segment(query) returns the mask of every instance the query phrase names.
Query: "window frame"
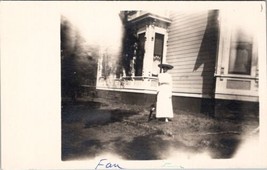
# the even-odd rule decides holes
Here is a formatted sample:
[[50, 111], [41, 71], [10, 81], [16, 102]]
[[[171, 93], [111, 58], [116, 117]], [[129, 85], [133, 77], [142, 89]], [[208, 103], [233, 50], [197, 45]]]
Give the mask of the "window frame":
[[[154, 32], [153, 34], [154, 40], [155, 41], [156, 34], [160, 34], [163, 35], [164, 38], [163, 43], [163, 50], [162, 54], [163, 52], [162, 57], [160, 63], [165, 63], [166, 61], [167, 50], [168, 34], [168, 30], [164, 28], [158, 27], [154, 27]], [[152, 60], [151, 62], [153, 63], [154, 54], [155, 42], [154, 42], [153, 43], [153, 49], [152, 47], [153, 55]], [[161, 71], [160, 69], [159, 74]], [[153, 69], [152, 67], [152, 69], [151, 72]]]
[[233, 30], [232, 26], [227, 19], [223, 14], [221, 14], [220, 19], [220, 37], [219, 44], [218, 61], [217, 66], [216, 75], [221, 75], [221, 76], [225, 75], [230, 77], [249, 78], [253, 78], [257, 77], [258, 67], [258, 49], [257, 51], [258, 46], [256, 37], [252, 37], [252, 48], [250, 65], [251, 65], [250, 71], [250, 75], [245, 74], [241, 74], [231, 73], [229, 71], [230, 64], [231, 42], [231, 38]]

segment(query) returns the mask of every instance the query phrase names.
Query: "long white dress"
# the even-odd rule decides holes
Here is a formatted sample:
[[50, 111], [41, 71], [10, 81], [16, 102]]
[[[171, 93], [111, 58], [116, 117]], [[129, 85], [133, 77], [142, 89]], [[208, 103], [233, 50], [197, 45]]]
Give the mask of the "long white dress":
[[158, 80], [159, 82], [158, 87], [158, 91], [156, 109], [156, 118], [173, 118], [173, 114], [172, 97], [172, 78], [170, 74], [168, 73], [160, 73], [158, 76]]

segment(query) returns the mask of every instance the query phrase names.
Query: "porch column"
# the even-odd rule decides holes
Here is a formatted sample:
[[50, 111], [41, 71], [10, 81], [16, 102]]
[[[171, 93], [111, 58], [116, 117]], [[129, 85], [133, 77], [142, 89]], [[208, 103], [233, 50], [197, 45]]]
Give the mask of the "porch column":
[[152, 67], [153, 58], [154, 42], [154, 34], [155, 34], [154, 30], [154, 26], [152, 25], [147, 25], [146, 28], [146, 37], [145, 48], [145, 52], [143, 62], [143, 76], [148, 77], [152, 76], [151, 75]]

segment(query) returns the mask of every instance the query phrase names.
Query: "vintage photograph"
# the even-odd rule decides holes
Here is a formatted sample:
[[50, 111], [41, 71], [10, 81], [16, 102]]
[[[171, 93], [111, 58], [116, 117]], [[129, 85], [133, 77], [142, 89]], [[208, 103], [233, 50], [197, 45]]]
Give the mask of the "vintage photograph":
[[[67, 161], [93, 159], [98, 156], [106, 154], [111, 154], [123, 160], [165, 160], [173, 157], [187, 159], [192, 159], [198, 156], [214, 159], [231, 159], [241, 155], [244, 150], [256, 145], [259, 140], [259, 124], [260, 120], [259, 111], [259, 60], [262, 56], [259, 52], [259, 27], [255, 27], [262, 8], [254, 9], [239, 7], [234, 8], [186, 10], [177, 5], [177, 10], [164, 10], [164, 8], [156, 10], [120, 10], [112, 9], [108, 10], [79, 8], [68, 9], [61, 13], [60, 20], [60, 38], [61, 98], [61, 161]], [[243, 145], [250, 141], [252, 145]]]
[[262, 1], [251, 2], [245, 1], [225, 2], [201, 1], [56, 1], [51, 2], [41, 1], [2, 1], [1, 5], [0, 26], [1, 89], [0, 138], [0, 169], [85, 169], [171, 169], [266, 168], [267, 119], [266, 20], [266, 4]]

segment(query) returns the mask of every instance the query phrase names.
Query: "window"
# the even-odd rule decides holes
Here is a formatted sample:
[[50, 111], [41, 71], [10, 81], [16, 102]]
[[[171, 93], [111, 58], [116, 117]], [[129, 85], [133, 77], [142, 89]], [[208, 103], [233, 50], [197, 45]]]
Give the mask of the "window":
[[242, 42], [231, 43], [230, 53], [229, 68], [229, 73], [232, 74], [239, 74], [250, 75], [251, 73], [251, 67], [252, 49], [252, 43]]
[[154, 56], [157, 56], [162, 57], [163, 53], [163, 47], [164, 39], [164, 35], [156, 33], [155, 36], [155, 41], [154, 52]]
[[135, 64], [135, 76], [142, 76], [143, 66], [143, 62], [145, 50], [145, 33], [142, 33], [138, 35], [138, 44]]
[[110, 75], [111, 71], [111, 67], [109, 65], [109, 56], [106, 54], [103, 55], [102, 66], [102, 72], [101, 73], [102, 77], [106, 78], [105, 79]]
[[245, 32], [241, 30], [243, 29], [235, 29], [237, 30], [233, 30], [231, 38], [230, 46], [230, 50], [229, 67], [228, 72], [231, 74], [235, 74], [250, 75], [251, 73], [252, 50], [252, 40], [251, 35]]
[[158, 63], [159, 65], [162, 61], [163, 54], [164, 42], [164, 35], [162, 34], [156, 33], [155, 36], [154, 50], [153, 63], [153, 67], [152, 76], [157, 76], [159, 72], [159, 70]]

